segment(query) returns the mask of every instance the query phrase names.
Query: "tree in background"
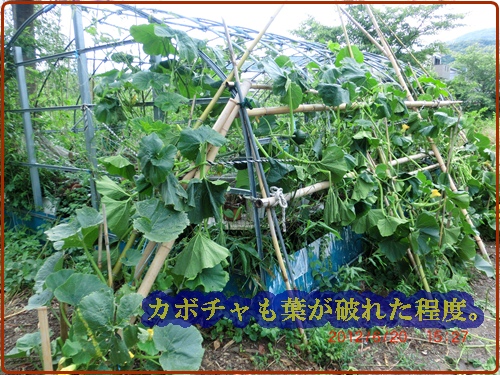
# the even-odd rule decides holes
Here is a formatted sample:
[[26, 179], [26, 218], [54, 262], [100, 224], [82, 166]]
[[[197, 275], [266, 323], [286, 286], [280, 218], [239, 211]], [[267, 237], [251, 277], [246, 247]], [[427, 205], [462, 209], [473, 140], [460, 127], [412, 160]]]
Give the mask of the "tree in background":
[[[426, 44], [422, 37], [435, 35], [440, 32], [449, 30], [462, 25], [458, 22], [464, 18], [464, 14], [445, 13], [445, 4], [433, 4], [431, 5], [413, 5], [393, 7], [392, 6], [373, 8], [373, 12], [388, 43], [398, 59], [403, 61], [412, 62], [407, 50], [402, 46], [398, 39], [406, 46], [421, 63], [425, 62], [430, 54], [444, 51], [444, 44], [439, 42]], [[316, 21], [312, 16], [306, 21], [302, 22], [298, 29], [291, 31], [295, 35], [314, 42], [326, 43], [330, 40], [337, 42], [342, 42], [344, 37], [340, 27], [331, 27], [325, 26]], [[366, 36], [353, 24], [343, 16], [346, 21], [346, 27], [351, 43], [357, 45], [361, 50], [376, 53], [381, 53]], [[348, 5], [344, 9], [373, 36], [377, 39], [375, 30], [364, 5]]]
[[485, 107], [484, 115], [488, 116], [495, 112], [496, 98], [496, 72], [495, 47], [482, 47], [477, 44], [467, 47], [464, 53], [456, 54], [453, 67], [461, 71], [453, 80], [449, 82], [449, 86], [457, 99], [463, 101], [462, 106], [465, 111], [478, 111]]

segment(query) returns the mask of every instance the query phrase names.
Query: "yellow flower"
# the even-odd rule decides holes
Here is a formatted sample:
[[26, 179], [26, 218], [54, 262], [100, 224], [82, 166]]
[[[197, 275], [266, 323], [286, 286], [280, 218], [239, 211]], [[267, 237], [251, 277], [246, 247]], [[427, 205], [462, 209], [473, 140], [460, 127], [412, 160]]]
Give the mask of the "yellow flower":
[[441, 193], [436, 189], [433, 189], [431, 192], [431, 198], [441, 197]]
[[152, 328], [148, 328], [150, 329], [147, 329], [148, 335], [149, 333], [148, 340], [151, 340], [153, 337], [154, 330]]
[[411, 127], [406, 124], [403, 124], [402, 127], [402, 132], [404, 132], [410, 128]]
[[63, 368], [61, 368], [61, 371], [73, 371], [77, 369], [77, 365], [76, 364], [72, 364]]
[[130, 358], [134, 358], [134, 354], [130, 351], [129, 352]]

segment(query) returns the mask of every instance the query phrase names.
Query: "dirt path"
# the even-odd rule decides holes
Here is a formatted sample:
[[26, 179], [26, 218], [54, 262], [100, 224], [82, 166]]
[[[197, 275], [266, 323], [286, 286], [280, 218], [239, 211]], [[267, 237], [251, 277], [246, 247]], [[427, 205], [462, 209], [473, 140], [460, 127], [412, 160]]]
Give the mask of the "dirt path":
[[[471, 284], [475, 305], [479, 305], [485, 313], [485, 321], [479, 328], [468, 330], [468, 338], [465, 343], [452, 344], [451, 335], [439, 343], [429, 342], [428, 332], [414, 329], [406, 329], [407, 338], [406, 342], [382, 343], [365, 342], [357, 344], [349, 363], [350, 369], [376, 372], [426, 370], [431, 374], [435, 371], [451, 370], [484, 371], [493, 366], [492, 359], [495, 355], [496, 326], [498, 319], [496, 312], [498, 297], [495, 293], [495, 279], [488, 278], [481, 273], [474, 271], [474, 276]], [[255, 342], [245, 337], [239, 344], [230, 338], [219, 340], [205, 339], [203, 346], [206, 350], [201, 369], [206, 371], [213, 370], [307, 371], [322, 370], [311, 358], [309, 354], [286, 342], [286, 338], [282, 336], [277, 342], [272, 344], [265, 338]], [[29, 295], [20, 295], [7, 302], [6, 307], [7, 318], [5, 322], [5, 347], [6, 353], [13, 348], [17, 339], [27, 333], [36, 331], [38, 323], [36, 310], [21, 312], [27, 301]], [[41, 370], [41, 364], [37, 357], [6, 360], [6, 368], [14, 371]], [[53, 332], [51, 339], [58, 337], [58, 320], [50, 313], [50, 326]], [[495, 262], [495, 243], [489, 243], [486, 248]], [[333, 364], [325, 370], [339, 370], [338, 366]]]

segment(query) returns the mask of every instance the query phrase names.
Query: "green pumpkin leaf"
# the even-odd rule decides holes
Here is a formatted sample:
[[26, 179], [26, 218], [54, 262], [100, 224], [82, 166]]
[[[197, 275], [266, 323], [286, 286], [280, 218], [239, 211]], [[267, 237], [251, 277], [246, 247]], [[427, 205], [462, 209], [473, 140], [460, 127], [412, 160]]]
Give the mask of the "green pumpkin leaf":
[[204, 352], [202, 345], [203, 339], [198, 329], [192, 326], [185, 328], [173, 324], [169, 324], [165, 327], [155, 327], [153, 336], [153, 340], [156, 348], [162, 352], [159, 361], [164, 371], [177, 370], [198, 370], [201, 364]]
[[135, 174], [135, 169], [133, 164], [129, 162], [129, 160], [120, 155], [115, 155], [117, 156], [112, 156], [99, 158], [100, 163], [106, 168], [107, 172], [113, 175], [118, 175], [123, 177], [131, 181], [132, 181]]
[[445, 226], [443, 233], [443, 244], [453, 245], [454, 244], [458, 241], [459, 236], [461, 232], [461, 228], [459, 227], [454, 227], [446, 228]]
[[281, 103], [285, 104], [294, 109], [298, 108], [300, 104], [302, 104], [303, 95], [301, 87], [297, 84], [293, 82], [291, 82], [291, 83], [287, 90], [285, 95], [280, 99]]
[[107, 197], [112, 199], [118, 201], [129, 198], [131, 196], [125, 190], [114, 181], [107, 176], [104, 176], [96, 180], [96, 184], [97, 190], [103, 197]]
[[143, 44], [143, 49], [146, 54], [153, 56], [159, 55], [166, 56], [176, 53], [176, 50], [171, 43], [170, 38], [166, 38], [157, 36], [155, 32], [155, 27], [158, 25], [152, 24], [146, 24], [142, 25], [132, 25], [130, 28], [130, 33], [134, 40], [139, 43]]
[[188, 197], [188, 204], [193, 208], [188, 212], [188, 216], [191, 223], [196, 224], [200, 224], [204, 218], [215, 217], [216, 221], [221, 221], [220, 212], [220, 207], [225, 203], [225, 197], [229, 184], [223, 181], [213, 181], [194, 179], [189, 182], [187, 189]]
[[174, 112], [178, 110], [181, 106], [188, 103], [189, 99], [179, 94], [171, 92], [163, 92], [156, 97], [154, 101], [154, 105], [162, 110], [162, 111], [167, 112], [173, 111]]
[[287, 164], [275, 159], [269, 159], [270, 168], [266, 175], [268, 183], [271, 185], [276, 185], [288, 174], [294, 171], [295, 167], [291, 164]]
[[355, 233], [362, 234], [369, 231], [372, 228], [376, 227], [379, 220], [384, 219], [384, 214], [381, 209], [370, 209], [366, 214], [360, 217], [353, 223], [352, 228]]
[[82, 298], [96, 291], [103, 289], [109, 289], [109, 287], [100, 280], [97, 276], [78, 273], [74, 273], [64, 283], [54, 290], [54, 296], [61, 302], [67, 303], [75, 306], [79, 304]]
[[110, 343], [109, 358], [113, 365], [122, 365], [128, 362], [132, 362], [134, 360], [130, 356], [129, 351], [125, 343], [120, 336], [114, 335], [110, 337]]
[[62, 267], [63, 257], [64, 254], [61, 252], [57, 252], [48, 257], [40, 268], [36, 274], [34, 281], [35, 281], [34, 289], [35, 293], [40, 293], [44, 289], [43, 287], [48, 277]]
[[141, 305], [144, 298], [143, 296], [137, 293], [132, 293], [124, 296], [120, 299], [120, 302], [117, 308], [116, 319], [116, 326], [122, 328], [129, 324], [130, 318], [140, 313], [141, 309]]
[[174, 240], [182, 233], [189, 223], [186, 213], [175, 211], [167, 207], [159, 200], [155, 198], [143, 201], [136, 202], [136, 209], [137, 213], [140, 217], [134, 220], [133, 224], [134, 228], [143, 233], [145, 237], [151, 241], [159, 242], [160, 243]]
[[39, 307], [48, 305], [52, 300], [54, 296], [52, 291], [48, 289], [46, 289], [42, 291], [41, 292], [31, 296], [28, 301], [28, 305], [25, 308], [25, 310], [30, 310], [39, 308]]
[[222, 268], [221, 264], [217, 264], [214, 268], [207, 268], [203, 269], [201, 273], [197, 275], [194, 280], [189, 280], [185, 281], [184, 285], [189, 289], [194, 290], [200, 286], [205, 293], [216, 291], [222, 291], [226, 285], [229, 280], [229, 273]]
[[494, 277], [495, 275], [495, 270], [492, 266], [491, 264], [486, 261], [478, 254], [477, 253], [474, 260], [474, 264], [477, 269], [485, 273], [487, 277]]
[[377, 222], [377, 226], [380, 232], [381, 236], [386, 237], [388, 237], [395, 233], [399, 225], [401, 225], [406, 223], [409, 221], [395, 217], [389, 216], [381, 219]]
[[319, 164], [321, 168], [327, 170], [331, 172], [332, 180], [334, 182], [340, 182], [347, 171], [347, 165], [344, 157], [344, 153], [342, 149], [337, 146], [330, 146], [323, 151], [323, 157]]
[[72, 222], [60, 224], [46, 231], [45, 233], [49, 241], [53, 242], [53, 245], [56, 250], [60, 250], [69, 248], [80, 247], [82, 246], [82, 242], [79, 235], [80, 231], [80, 225], [75, 221], [70, 221]]
[[107, 223], [110, 231], [120, 238], [122, 238], [128, 232], [129, 226], [130, 213], [132, 206], [131, 199], [124, 201], [117, 201], [105, 196], [103, 196], [100, 203], [104, 204], [106, 209]]
[[336, 66], [339, 67], [342, 65], [341, 63], [343, 59], [352, 57], [351, 56], [351, 50], [355, 61], [359, 63], [363, 63], [364, 62], [364, 58], [363, 54], [359, 49], [358, 47], [353, 45], [354, 46], [350, 46], [350, 50], [347, 46], [339, 50], [336, 56], [335, 63]]
[[461, 259], [465, 261], [470, 260], [474, 258], [476, 254], [476, 244], [474, 240], [468, 236], [465, 236], [460, 242], [457, 247], [457, 252]]
[[446, 188], [446, 192], [448, 199], [449, 199], [458, 207], [462, 209], [465, 209], [469, 207], [470, 203], [470, 197], [468, 193], [464, 191], [458, 191], [454, 192], [450, 189]]
[[140, 142], [140, 147], [138, 155], [142, 169], [142, 171], [147, 180], [156, 186], [164, 182], [173, 167], [177, 149], [172, 145], [167, 145], [166, 147], [156, 133], [152, 133], [151, 135], [143, 137]]
[[392, 262], [396, 262], [400, 260], [404, 257], [407, 252], [408, 247], [409, 247], [407, 243], [401, 242], [394, 239], [389, 238], [385, 239], [379, 243], [379, 247], [382, 253]]
[[177, 178], [173, 174], [169, 174], [165, 182], [161, 184], [160, 188], [160, 192], [166, 206], [172, 206], [177, 211], [188, 211], [189, 209], [187, 203], [188, 195], [186, 191], [179, 182]]
[[439, 225], [435, 217], [429, 213], [423, 212], [417, 217], [416, 224], [416, 228], [418, 228], [421, 234], [424, 234], [434, 239], [439, 240]]
[[376, 185], [375, 182], [371, 181], [367, 181], [366, 179], [361, 178], [357, 178], [356, 182], [354, 186], [353, 191], [351, 198], [353, 200], [357, 202], [358, 201], [365, 200], [374, 190]]
[[181, 154], [190, 160], [195, 160], [198, 155], [200, 147], [203, 143], [209, 143], [215, 146], [220, 147], [226, 142], [226, 138], [208, 126], [201, 126], [200, 128], [194, 129], [189, 128], [182, 130], [179, 138], [178, 147]]
[[132, 76], [132, 85], [138, 90], [144, 91], [152, 88], [159, 91], [166, 85], [170, 83], [170, 78], [168, 75], [150, 71], [139, 71]]
[[45, 285], [49, 290], [54, 291], [58, 287], [66, 282], [69, 277], [75, 273], [75, 271], [71, 269], [62, 269], [49, 275], [45, 281]]
[[182, 252], [178, 255], [177, 260], [172, 272], [178, 275], [182, 275], [187, 279], [194, 279], [204, 269], [214, 267], [229, 256], [231, 255], [228, 249], [219, 245], [211, 239], [206, 237], [199, 231], [189, 242]]
[[350, 103], [349, 91], [343, 88], [338, 84], [319, 84], [317, 88], [319, 95], [323, 101], [327, 106], [338, 106], [345, 103], [348, 104]]
[[115, 309], [114, 304], [114, 297], [113, 292], [110, 288], [93, 292], [82, 298], [79, 304], [80, 313], [90, 329], [94, 331], [110, 331], [113, 329], [114, 313]]

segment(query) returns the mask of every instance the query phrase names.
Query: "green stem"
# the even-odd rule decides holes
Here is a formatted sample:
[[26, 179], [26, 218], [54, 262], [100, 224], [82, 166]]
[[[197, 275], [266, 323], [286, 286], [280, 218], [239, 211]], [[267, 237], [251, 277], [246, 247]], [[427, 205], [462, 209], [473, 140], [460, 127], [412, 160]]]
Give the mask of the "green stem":
[[289, 105], [290, 113], [289, 111], [290, 116], [289, 135], [292, 136], [293, 136], [295, 129], [294, 118], [292, 106], [292, 91], [290, 86], [289, 91]]
[[98, 267], [93, 257], [87, 248], [84, 242], [82, 240], [82, 245], [85, 253], [89, 261], [96, 272], [98, 277], [100, 278], [102, 282], [106, 284], [106, 280]]
[[424, 285], [424, 288], [426, 292], [431, 293], [431, 291], [427, 280], [423, 269], [422, 264], [419, 257], [416, 253], [412, 251], [415, 262], [417, 266], [417, 269], [420, 275], [422, 281]]
[[133, 230], [129, 238], [129, 239], [120, 255], [112, 271], [113, 278], [114, 277], [116, 277], [120, 271], [122, 264], [122, 260], [126, 255], [127, 251], [131, 248], [137, 236], [137, 231]]

